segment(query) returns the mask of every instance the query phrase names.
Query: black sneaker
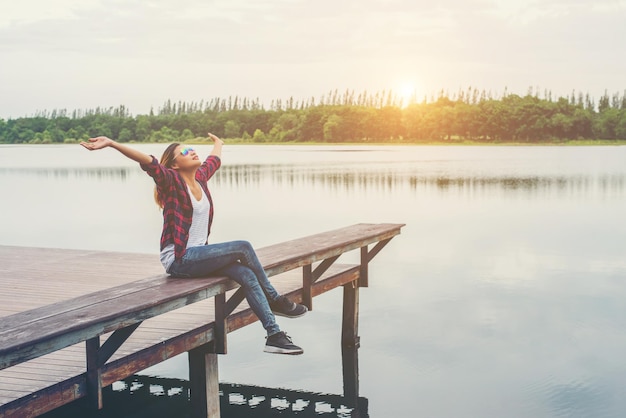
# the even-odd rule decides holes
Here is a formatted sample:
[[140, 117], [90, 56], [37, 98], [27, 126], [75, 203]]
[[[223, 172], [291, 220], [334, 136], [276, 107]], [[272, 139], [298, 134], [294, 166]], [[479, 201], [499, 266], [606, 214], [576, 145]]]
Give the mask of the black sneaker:
[[277, 333], [270, 336], [266, 337], [266, 342], [264, 352], [271, 353], [283, 354], [296, 355], [303, 354], [303, 349], [293, 344], [291, 338], [284, 332], [281, 331]]
[[303, 316], [308, 310], [306, 306], [292, 302], [285, 296], [279, 296], [279, 298], [274, 301], [269, 302], [272, 312], [276, 315], [282, 316], [290, 318], [295, 318]]

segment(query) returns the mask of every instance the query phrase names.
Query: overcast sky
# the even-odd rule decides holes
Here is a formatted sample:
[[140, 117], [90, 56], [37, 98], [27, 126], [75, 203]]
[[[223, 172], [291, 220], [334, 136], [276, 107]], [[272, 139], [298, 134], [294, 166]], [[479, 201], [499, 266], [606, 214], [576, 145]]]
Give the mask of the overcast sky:
[[443, 89], [453, 92], [471, 87], [500, 94], [505, 90], [523, 95], [531, 88], [550, 91], [555, 95], [568, 95], [574, 90], [598, 97], [605, 91], [622, 94], [626, 88], [626, 0], [239, 0], [0, 0], [0, 118], [27, 116], [41, 110], [64, 109], [73, 110], [126, 105], [133, 114], [147, 113], [151, 106], [160, 107], [167, 99], [189, 101], [234, 96], [257, 98], [267, 104], [273, 99], [316, 99], [332, 90], [363, 92], [415, 90], [419, 98]]

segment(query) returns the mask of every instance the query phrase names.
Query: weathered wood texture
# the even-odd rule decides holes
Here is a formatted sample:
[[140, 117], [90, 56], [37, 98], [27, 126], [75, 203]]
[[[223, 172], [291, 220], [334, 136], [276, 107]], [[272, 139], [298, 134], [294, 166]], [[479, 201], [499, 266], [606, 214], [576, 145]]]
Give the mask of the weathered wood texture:
[[[20, 412], [25, 404], [33, 416], [84, 396], [86, 392], [85, 343], [75, 344], [101, 334], [104, 342], [111, 331], [143, 321], [139, 327], [111, 356], [100, 370], [101, 385], [105, 386], [160, 362], [213, 341], [215, 304], [212, 296], [227, 291], [230, 298], [236, 285], [226, 278], [172, 279], [163, 275], [156, 255], [128, 254], [95, 251], [8, 247], [0, 247], [0, 281], [3, 291], [0, 295], [0, 350], [0, 407], [0, 417], [7, 417]], [[400, 233], [401, 224], [359, 224], [259, 249], [258, 256], [279, 292], [290, 295], [294, 300], [302, 300], [302, 274], [291, 270], [337, 256], [342, 253], [388, 239]], [[311, 290], [311, 297], [358, 279], [360, 266], [333, 265], [324, 271], [318, 270]], [[256, 317], [243, 301], [228, 318], [225, 332], [230, 332], [256, 321]]]
[[220, 415], [218, 372], [218, 363], [217, 356], [211, 343], [190, 350], [188, 359], [190, 375], [190, 396], [192, 407], [193, 418], [200, 418], [218, 416]]

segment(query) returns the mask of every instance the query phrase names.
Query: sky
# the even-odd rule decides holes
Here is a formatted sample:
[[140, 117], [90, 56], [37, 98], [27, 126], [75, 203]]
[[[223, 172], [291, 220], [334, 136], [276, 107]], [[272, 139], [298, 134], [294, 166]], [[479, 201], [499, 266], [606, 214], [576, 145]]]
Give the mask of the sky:
[[317, 100], [335, 90], [373, 93], [392, 90], [400, 98], [414, 94], [420, 99], [444, 91], [451, 95], [470, 88], [491, 92], [495, 97], [505, 92], [525, 95], [531, 90], [566, 96], [581, 92], [597, 99], [605, 92], [622, 95], [626, 90], [626, 0], [212, 0], [0, 0], [0, 118], [7, 119], [33, 115], [40, 111], [58, 109], [74, 110], [126, 106], [132, 114], [145, 114], [169, 100], [191, 102], [236, 96], [260, 100], [266, 107], [273, 99]]

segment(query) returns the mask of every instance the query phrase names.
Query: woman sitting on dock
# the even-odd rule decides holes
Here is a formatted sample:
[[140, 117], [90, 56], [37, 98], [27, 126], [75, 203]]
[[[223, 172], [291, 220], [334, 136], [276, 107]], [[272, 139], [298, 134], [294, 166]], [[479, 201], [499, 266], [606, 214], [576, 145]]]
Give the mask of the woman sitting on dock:
[[211, 244], [207, 244], [213, 217], [213, 204], [207, 183], [220, 166], [223, 141], [215, 135], [208, 133], [214, 144], [211, 154], [202, 162], [192, 147], [175, 143], [168, 145], [159, 162], [152, 156], [103, 136], [92, 138], [80, 144], [88, 150], [97, 150], [109, 147], [115, 149], [127, 157], [139, 163], [141, 168], [156, 181], [155, 199], [163, 211], [164, 222], [160, 243], [160, 259], [167, 273], [174, 277], [227, 276], [237, 282], [244, 290], [249, 305], [267, 331], [265, 352], [287, 354], [302, 354], [303, 350], [294, 344], [289, 336], [281, 330], [276, 322], [274, 314], [294, 318], [304, 315], [308, 310], [305, 306], [291, 302], [287, 297], [279, 295], [270, 282], [251, 244], [245, 240]]

